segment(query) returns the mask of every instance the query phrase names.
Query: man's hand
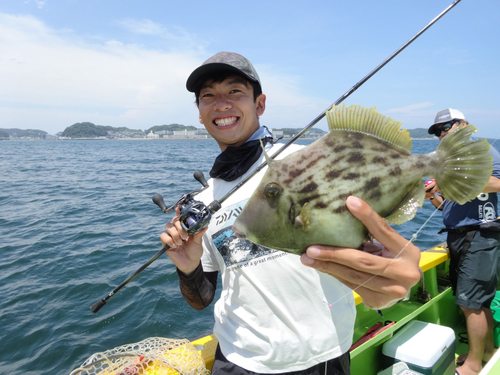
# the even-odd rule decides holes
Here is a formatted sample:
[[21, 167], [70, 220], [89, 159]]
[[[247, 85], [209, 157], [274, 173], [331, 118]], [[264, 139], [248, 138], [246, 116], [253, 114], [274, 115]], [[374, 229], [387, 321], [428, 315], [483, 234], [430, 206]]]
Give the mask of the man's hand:
[[434, 198], [435, 193], [437, 193], [440, 191], [435, 181], [431, 181], [425, 188], [425, 199], [429, 199]]
[[347, 199], [346, 204], [351, 213], [364, 224], [372, 235], [383, 247], [383, 251], [378, 251], [373, 254], [355, 249], [315, 245], [308, 247], [306, 253], [302, 254], [301, 259], [302, 263], [308, 266], [331, 275], [359, 294], [368, 308], [377, 309], [389, 307], [406, 296], [408, 291], [420, 280], [419, 264], [420, 256], [420, 250], [390, 227], [368, 204], [356, 197], [351, 196]]
[[160, 237], [163, 246], [167, 245], [171, 248], [167, 252], [167, 254], [179, 270], [188, 275], [198, 267], [203, 252], [202, 241], [202, 236], [208, 229], [208, 227], [193, 235], [189, 236], [187, 232], [183, 230], [179, 217], [181, 217], [178, 206], [176, 209], [177, 216], [173, 218], [171, 222], [166, 225], [166, 233], [162, 233]]

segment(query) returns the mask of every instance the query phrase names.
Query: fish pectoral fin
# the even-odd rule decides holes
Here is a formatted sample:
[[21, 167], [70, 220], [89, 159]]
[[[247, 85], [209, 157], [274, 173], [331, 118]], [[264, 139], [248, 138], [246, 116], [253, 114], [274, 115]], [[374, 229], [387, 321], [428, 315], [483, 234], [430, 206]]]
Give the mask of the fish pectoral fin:
[[301, 227], [303, 230], [307, 230], [310, 223], [311, 215], [310, 205], [308, 201], [302, 207], [298, 216], [296, 216], [294, 225], [297, 227]]
[[418, 207], [422, 207], [425, 197], [425, 190], [423, 181], [419, 180], [401, 202], [394, 209], [390, 214], [385, 217], [385, 220], [390, 224], [399, 225], [404, 223], [412, 219], [415, 215]]

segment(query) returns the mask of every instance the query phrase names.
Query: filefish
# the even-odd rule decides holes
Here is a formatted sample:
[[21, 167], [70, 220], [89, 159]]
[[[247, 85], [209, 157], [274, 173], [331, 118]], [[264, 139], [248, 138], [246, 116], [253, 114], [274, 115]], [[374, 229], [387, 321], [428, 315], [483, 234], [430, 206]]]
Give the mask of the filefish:
[[479, 195], [487, 183], [492, 172], [492, 158], [489, 153], [490, 146], [487, 140], [472, 141], [469, 137], [478, 130], [472, 124], [456, 130], [446, 136], [435, 151], [425, 155], [411, 154], [412, 148], [408, 130], [400, 130], [401, 123], [379, 114], [375, 108], [364, 108], [358, 105], [347, 107], [343, 105], [326, 112], [329, 132], [320, 139], [280, 160], [273, 160], [265, 153], [268, 169], [257, 188], [236, 220], [232, 228], [237, 236], [267, 247], [297, 254], [303, 253], [309, 245], [317, 244], [360, 249], [369, 237], [367, 228], [350, 213], [346, 206], [346, 200], [351, 194], [365, 201], [390, 224], [402, 224], [415, 216], [418, 207], [422, 207], [425, 196], [424, 177], [435, 179], [444, 198], [463, 204]]

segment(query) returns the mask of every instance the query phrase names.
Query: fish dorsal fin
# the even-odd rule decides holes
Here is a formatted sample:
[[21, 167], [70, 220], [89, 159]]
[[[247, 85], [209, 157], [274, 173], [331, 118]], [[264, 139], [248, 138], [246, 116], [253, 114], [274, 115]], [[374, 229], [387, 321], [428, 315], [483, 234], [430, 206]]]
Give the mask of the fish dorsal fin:
[[373, 136], [388, 143], [404, 153], [411, 154], [412, 147], [408, 130], [404, 129], [400, 129], [401, 123], [381, 114], [376, 111], [376, 107], [372, 108], [365, 108], [359, 105], [352, 105], [347, 108], [343, 103], [342, 106], [336, 106], [326, 113], [328, 123], [330, 132], [341, 130], [362, 133]]
[[260, 144], [266, 161], [270, 169], [272, 169], [272, 164], [276, 162], [266, 153], [265, 147], [261, 138], [259, 138]]
[[400, 203], [398, 206], [396, 206], [392, 212], [384, 218], [389, 224], [399, 225], [404, 223], [410, 220], [415, 216], [418, 207], [422, 207], [425, 197], [425, 190], [423, 180], [418, 180], [411, 190]]

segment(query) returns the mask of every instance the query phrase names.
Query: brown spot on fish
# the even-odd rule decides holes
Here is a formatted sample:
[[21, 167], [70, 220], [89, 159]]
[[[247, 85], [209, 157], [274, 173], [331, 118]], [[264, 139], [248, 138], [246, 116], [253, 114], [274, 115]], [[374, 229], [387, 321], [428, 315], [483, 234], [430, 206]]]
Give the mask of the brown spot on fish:
[[376, 152], [383, 153], [387, 153], [387, 147], [386, 147], [374, 146], [376, 147], [372, 147], [372, 150]]
[[374, 191], [369, 195], [369, 199], [380, 199], [382, 196], [382, 191], [381, 193], [380, 189], [378, 189]]
[[330, 147], [333, 147], [335, 144], [333, 137], [326, 137], [325, 140], [325, 144]]
[[388, 165], [387, 160], [384, 158], [379, 156], [375, 156], [372, 160], [372, 163], [377, 164], [379, 164]]
[[345, 150], [346, 148], [347, 150], [347, 146], [345, 145], [340, 145], [336, 147], [335, 147], [333, 151], [337, 153], [339, 153]]
[[391, 154], [390, 157], [394, 159], [396, 159], [401, 158], [401, 154]]
[[400, 167], [398, 166], [395, 167], [395, 168], [389, 171], [389, 175], [394, 176], [398, 176], [402, 174], [402, 171]]
[[358, 173], [349, 173], [345, 176], [343, 176], [343, 179], [346, 180], [354, 180], [360, 177], [360, 174]]
[[319, 194], [317, 194], [312, 196], [306, 197], [300, 200], [299, 201], [298, 203], [302, 206], [306, 203], [313, 200], [318, 198], [322, 196]]
[[364, 165], [365, 163], [365, 159], [363, 155], [359, 152], [354, 152], [350, 154], [348, 159], [346, 160], [351, 163], [355, 163]]
[[362, 190], [365, 192], [367, 192], [378, 187], [380, 183], [380, 179], [379, 177], [375, 177], [366, 182]]
[[292, 179], [293, 179], [299, 176], [305, 172], [306, 171], [305, 167], [304, 169], [299, 169], [290, 171], [289, 173], [289, 177]]
[[413, 164], [414, 168], [419, 169], [421, 169], [425, 167], [425, 163], [424, 165], [423, 161], [419, 160], [418, 159], [414, 165]]
[[281, 170], [286, 173], [287, 171], [288, 173], [288, 164], [284, 163], [283, 163], [281, 167]]
[[338, 199], [342, 201], [346, 201], [346, 199], [352, 194], [340, 194], [338, 197]]
[[298, 191], [298, 193], [308, 193], [312, 192], [318, 188], [318, 186], [315, 182], [311, 182], [302, 189], [303, 190]]
[[323, 155], [325, 154], [321, 155], [315, 159], [310, 162], [306, 167], [306, 169], [308, 169], [312, 167], [316, 164], [322, 159], [327, 158], [327, 155]]
[[352, 143], [352, 148], [359, 149], [364, 149], [364, 147], [362, 143], [358, 141], [356, 141]]
[[317, 202], [314, 206], [314, 208], [320, 209], [324, 209], [328, 207], [328, 204], [327, 204], [323, 202]]
[[332, 211], [337, 214], [338, 214], [342, 213], [346, 211], [348, 211], [347, 206], [345, 205], [341, 205], [343, 206], [340, 206], [334, 210]]
[[338, 178], [345, 170], [346, 169], [342, 169], [340, 170], [333, 170], [327, 173], [325, 177], [327, 178], [325, 179], [329, 182], [334, 179]]

